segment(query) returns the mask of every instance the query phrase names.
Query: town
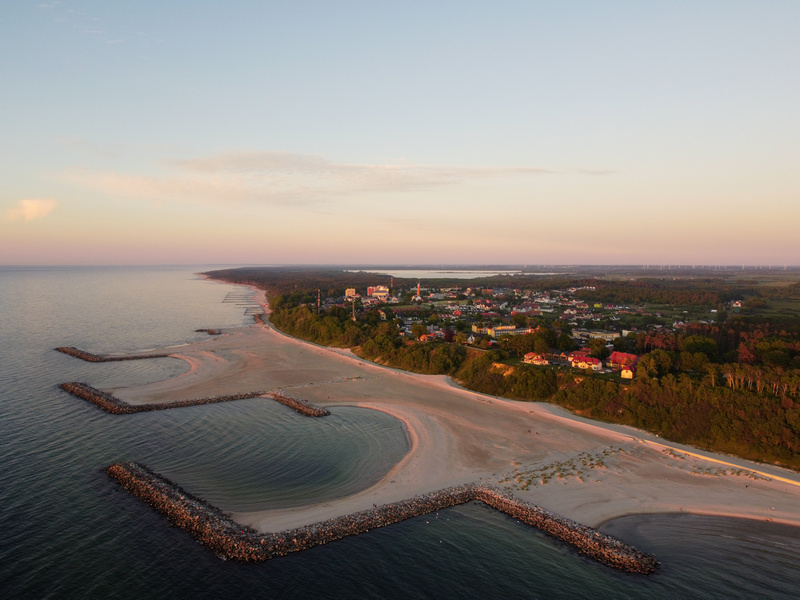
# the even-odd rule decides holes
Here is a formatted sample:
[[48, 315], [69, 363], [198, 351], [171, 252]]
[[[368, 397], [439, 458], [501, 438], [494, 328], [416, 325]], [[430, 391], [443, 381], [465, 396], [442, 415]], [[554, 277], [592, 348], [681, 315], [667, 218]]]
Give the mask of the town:
[[[540, 291], [503, 287], [484, 288], [470, 287], [427, 287], [420, 283], [410, 288], [395, 288], [392, 277], [388, 285], [375, 284], [362, 291], [354, 287], [346, 289], [344, 296], [319, 298], [318, 309], [326, 311], [335, 308], [350, 310], [354, 321], [375, 310], [382, 321], [395, 321], [403, 338], [424, 342], [449, 342], [485, 349], [500, 348], [513, 349], [521, 346], [512, 342], [511, 337], [530, 335], [532, 349], [521, 354], [522, 362], [529, 365], [567, 367], [578, 370], [618, 375], [622, 379], [633, 379], [640, 356], [636, 349], [647, 332], [674, 333], [684, 330], [686, 323], [679, 320], [668, 321], [661, 312], [649, 312], [646, 306], [593, 303], [581, 299], [581, 292], [596, 291], [594, 286], [573, 287]], [[724, 309], [734, 313], [743, 307], [741, 299], [727, 302]], [[707, 318], [699, 320], [701, 324], [712, 324], [720, 309], [709, 309]]]

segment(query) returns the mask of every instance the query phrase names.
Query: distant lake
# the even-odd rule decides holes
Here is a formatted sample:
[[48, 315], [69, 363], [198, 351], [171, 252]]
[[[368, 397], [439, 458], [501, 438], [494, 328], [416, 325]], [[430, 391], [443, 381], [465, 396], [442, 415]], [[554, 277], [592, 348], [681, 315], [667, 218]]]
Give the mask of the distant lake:
[[[441, 270], [393, 269], [382, 270], [378, 269], [373, 270], [369, 269], [357, 270], [352, 269], [347, 272], [372, 272], [401, 278], [416, 279], [464, 279], [464, 280], [501, 275], [520, 275], [524, 273], [519, 270], [465, 270], [445, 269]], [[524, 275], [541, 276], [563, 275], [565, 273], [545, 272], [525, 272]]]

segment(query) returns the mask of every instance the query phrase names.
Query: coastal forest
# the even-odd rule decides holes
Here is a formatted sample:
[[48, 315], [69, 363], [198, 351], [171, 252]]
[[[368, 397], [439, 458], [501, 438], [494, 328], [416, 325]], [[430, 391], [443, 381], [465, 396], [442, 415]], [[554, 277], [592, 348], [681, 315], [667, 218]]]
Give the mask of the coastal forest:
[[[698, 276], [697, 272], [672, 274], [671, 278], [659, 278], [654, 273], [612, 274], [592, 272], [533, 277], [521, 275], [464, 280], [439, 279], [424, 282], [429, 289], [458, 288], [456, 298], [469, 302], [466, 291], [500, 289], [536, 291], [578, 289], [582, 300], [594, 306], [638, 307], [638, 310], [618, 310], [611, 326], [633, 330], [607, 344], [590, 343], [592, 355], [604, 359], [613, 350], [637, 355], [636, 377], [625, 381], [616, 374], [581, 371], [558, 365], [533, 366], [520, 360], [528, 353], [566, 353], [579, 347], [571, 336], [575, 325], [559, 314], [523, 318], [512, 312], [491, 318], [498, 323], [524, 323], [530, 333], [500, 337], [496, 342], [466, 344], [471, 322], [463, 316], [444, 316], [435, 303], [411, 302], [407, 293], [397, 304], [368, 307], [354, 302], [336, 302], [348, 288], [365, 287], [376, 282], [376, 274], [332, 269], [249, 268], [210, 272], [210, 277], [256, 286], [267, 291], [274, 326], [290, 335], [322, 345], [352, 348], [359, 356], [377, 363], [420, 373], [449, 375], [463, 387], [482, 393], [519, 400], [551, 402], [587, 418], [634, 426], [680, 443], [800, 470], [800, 309], [800, 275], [796, 273], [772, 279], [750, 272], [739, 278]], [[394, 277], [396, 291], [412, 290], [419, 282]], [[676, 322], [675, 315], [710, 314], [715, 317]], [[422, 342], [431, 327], [441, 331], [436, 338]], [[411, 336], [403, 324], [413, 321]], [[507, 293], [506, 299], [513, 307], [513, 294]]]

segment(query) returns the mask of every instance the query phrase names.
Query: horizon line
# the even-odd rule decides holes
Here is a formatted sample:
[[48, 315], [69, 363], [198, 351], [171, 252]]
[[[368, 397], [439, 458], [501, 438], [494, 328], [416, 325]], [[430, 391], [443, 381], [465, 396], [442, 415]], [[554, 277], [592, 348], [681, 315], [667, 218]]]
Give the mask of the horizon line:
[[529, 272], [533, 269], [618, 268], [632, 268], [644, 270], [724, 270], [734, 271], [753, 270], [773, 270], [778, 271], [800, 269], [800, 264], [748, 263], [731, 264], [697, 263], [692, 264], [682, 263], [525, 263], [492, 263], [488, 264], [472, 263], [361, 263], [354, 262], [318, 263], [299, 262], [295, 263], [199, 262], [167, 262], [161, 263], [18, 263], [0, 264], [0, 268], [94, 268], [143, 267], [208, 267], [241, 268], [253, 267], [262, 268], [315, 267], [351, 269], [375, 268], [405, 270], [457, 270], [470, 271], [516, 270], [522, 272]]

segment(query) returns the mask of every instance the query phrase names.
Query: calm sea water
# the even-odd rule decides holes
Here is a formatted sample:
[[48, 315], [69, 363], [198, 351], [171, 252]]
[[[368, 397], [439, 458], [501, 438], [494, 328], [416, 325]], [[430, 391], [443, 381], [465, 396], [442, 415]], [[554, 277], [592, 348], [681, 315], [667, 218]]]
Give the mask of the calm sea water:
[[476, 503], [451, 509], [258, 565], [241, 565], [221, 560], [108, 479], [101, 469], [118, 460], [136, 460], [148, 464], [191, 491], [228, 510], [291, 505], [343, 495], [377, 480], [406, 450], [406, 439], [400, 423], [383, 413], [343, 407], [324, 420], [306, 419], [275, 403], [260, 399], [125, 416], [109, 415], [58, 390], [62, 381], [79, 380], [101, 387], [156, 381], [180, 373], [186, 367], [174, 358], [92, 365], [52, 351], [56, 345], [74, 345], [95, 352], [126, 352], [161, 346], [178, 346], [207, 335], [194, 333], [196, 328], [245, 326], [252, 322], [238, 287], [206, 281], [193, 275], [204, 268], [0, 268], [0, 598], [225, 598], [230, 597], [309, 598], [796, 598], [800, 587], [800, 531], [772, 524], [682, 515], [633, 516], [608, 523], [604, 529], [660, 557], [663, 571], [652, 577], [623, 575], [588, 560], [526, 526]]

